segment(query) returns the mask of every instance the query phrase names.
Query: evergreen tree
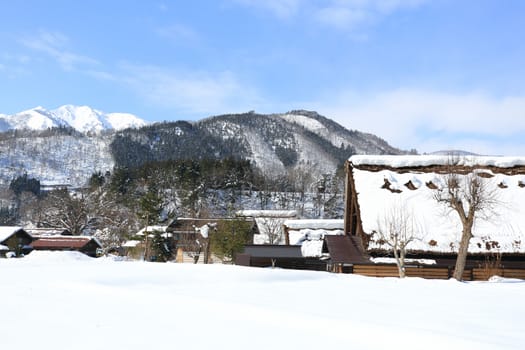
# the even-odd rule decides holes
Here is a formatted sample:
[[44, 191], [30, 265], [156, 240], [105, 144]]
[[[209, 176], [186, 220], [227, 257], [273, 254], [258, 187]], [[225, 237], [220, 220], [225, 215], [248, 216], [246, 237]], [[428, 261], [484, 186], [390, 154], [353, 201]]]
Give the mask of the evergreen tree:
[[165, 233], [158, 231], [153, 231], [152, 235], [150, 247], [150, 259], [153, 261], [162, 262], [166, 262], [170, 260], [172, 256], [172, 248], [170, 245], [170, 241], [165, 235]]
[[217, 228], [217, 232], [210, 236], [212, 252], [224, 260], [233, 262], [236, 254], [242, 251], [245, 244], [248, 244], [250, 239], [251, 223], [240, 219], [233, 219], [219, 222]]
[[23, 175], [18, 177], [11, 182], [9, 188], [18, 196], [23, 192], [30, 192], [38, 196], [40, 193], [40, 181], [36, 179], [28, 177], [27, 172]]
[[145, 194], [140, 198], [139, 203], [139, 215], [144, 221], [147, 227], [148, 226], [158, 222], [160, 215], [162, 211], [162, 201], [155, 186], [150, 186]]

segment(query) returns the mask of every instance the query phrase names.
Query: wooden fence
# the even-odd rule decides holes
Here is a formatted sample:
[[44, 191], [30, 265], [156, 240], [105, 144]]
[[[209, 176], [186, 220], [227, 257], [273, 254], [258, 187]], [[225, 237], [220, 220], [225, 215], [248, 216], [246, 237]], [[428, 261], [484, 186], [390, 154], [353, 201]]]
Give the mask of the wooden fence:
[[[504, 268], [498, 269], [476, 268], [466, 268], [463, 275], [463, 280], [470, 281], [481, 281], [486, 280], [495, 275], [507, 278], [525, 279], [525, 269]], [[454, 271], [453, 267], [435, 266], [408, 266], [405, 271], [407, 277], [418, 277], [430, 279], [448, 279], [452, 277]], [[396, 265], [368, 264], [357, 264], [353, 266], [352, 273], [366, 276], [377, 277], [399, 277], [398, 270]]]

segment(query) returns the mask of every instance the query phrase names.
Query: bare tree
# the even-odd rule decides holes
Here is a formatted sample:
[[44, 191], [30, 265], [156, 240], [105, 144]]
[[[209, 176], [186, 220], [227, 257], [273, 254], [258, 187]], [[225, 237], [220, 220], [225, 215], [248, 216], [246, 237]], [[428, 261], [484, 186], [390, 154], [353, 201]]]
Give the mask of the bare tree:
[[[442, 185], [433, 195], [436, 201], [443, 204], [448, 210], [457, 214], [462, 224], [462, 231], [455, 268], [453, 276], [456, 280], [462, 280], [466, 262], [469, 244], [473, 235], [472, 230], [477, 219], [489, 220], [499, 202], [497, 198], [496, 190], [489, 187], [487, 180], [477, 175], [476, 171], [473, 170], [461, 175], [452, 163], [447, 173], [442, 176]], [[459, 164], [456, 160], [455, 165]]]
[[266, 235], [267, 241], [264, 243], [272, 245], [279, 244], [283, 239], [283, 228], [284, 218], [279, 218], [271, 217], [273, 218], [265, 217], [257, 219], [257, 224], [261, 232]]
[[406, 276], [405, 261], [408, 244], [418, 238], [416, 234], [419, 226], [417, 224], [414, 218], [412, 211], [408, 210], [406, 204], [402, 206], [401, 203], [394, 205], [385, 213], [383, 218], [378, 219], [378, 232], [380, 241], [379, 242], [388, 246], [394, 255], [400, 278], [404, 278]]
[[47, 194], [46, 198], [43, 201], [43, 206], [45, 214], [42, 220], [39, 224], [45, 227], [61, 227], [66, 228], [74, 235], [79, 235], [88, 226], [90, 218], [83, 197], [80, 195], [71, 195], [66, 188], [55, 190]]

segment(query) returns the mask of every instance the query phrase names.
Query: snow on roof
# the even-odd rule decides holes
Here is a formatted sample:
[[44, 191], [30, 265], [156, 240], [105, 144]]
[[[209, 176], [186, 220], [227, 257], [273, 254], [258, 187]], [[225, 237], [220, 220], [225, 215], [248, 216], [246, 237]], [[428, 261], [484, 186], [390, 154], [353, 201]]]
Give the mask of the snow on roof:
[[[419, 227], [419, 231], [416, 235], [418, 239], [410, 243], [407, 248], [413, 250], [440, 252], [457, 252], [461, 231], [461, 224], [456, 212], [449, 212], [433, 198], [433, 190], [425, 184], [431, 181], [435, 184], [439, 184], [440, 175], [433, 173], [415, 172], [399, 173], [391, 170], [369, 171], [353, 168], [353, 176], [359, 204], [363, 231], [368, 234], [373, 234], [369, 249], [386, 249], [374, 232], [379, 231], [379, 222], [394, 208], [401, 206], [411, 211]], [[490, 221], [477, 220], [473, 229], [473, 236], [469, 248], [470, 253], [503, 252], [525, 253], [525, 187], [522, 187], [524, 175], [493, 174], [491, 178], [486, 179], [489, 188], [496, 191], [500, 204], [495, 209], [497, 214], [492, 216]], [[414, 156], [372, 158], [368, 156], [356, 159], [368, 162], [372, 159], [382, 164], [389, 160], [400, 159], [413, 160], [412, 162], [404, 161], [391, 161], [390, 164], [400, 165], [405, 164], [416, 165]], [[521, 159], [525, 162], [524, 158], [504, 158], [508, 160], [496, 162], [494, 157], [481, 157], [486, 160], [484, 164], [492, 163], [502, 165], [519, 164]], [[394, 193], [384, 187], [385, 179], [396, 186], [398, 193]], [[410, 189], [406, 184], [410, 181], [419, 184]], [[506, 188], [499, 188], [500, 183], [505, 183]]]
[[314, 229], [302, 229], [298, 230], [290, 230], [288, 233], [291, 245], [299, 245], [306, 241], [319, 240], [323, 240], [325, 236], [330, 235], [344, 235], [344, 230], [336, 230]]
[[460, 156], [456, 157], [453, 155], [449, 156], [445, 155], [394, 155], [390, 156], [380, 155], [353, 155], [349, 160], [352, 164], [357, 166], [362, 165], [373, 165], [397, 167], [412, 167], [419, 166], [442, 165], [450, 164], [452, 159], [457, 165], [468, 166], [494, 166], [504, 168], [508, 168], [516, 166], [525, 166], [525, 157], [493, 156]]
[[138, 246], [141, 242], [142, 241], [136, 240], [127, 240], [122, 246], [122, 247], [129, 248], [134, 248]]
[[46, 236], [53, 235], [70, 235], [69, 230], [65, 228], [25, 228], [26, 232], [27, 232], [33, 236], [44, 235], [48, 235]]
[[18, 231], [23, 229], [22, 227], [10, 226], [0, 226], [0, 242], [2, 242], [7, 239], [12, 235]]
[[138, 236], [143, 236], [145, 232], [151, 233], [156, 232], [166, 232], [166, 230], [168, 226], [152, 225], [153, 226], [148, 226], [142, 229], [135, 234]]
[[324, 240], [314, 240], [312, 241], [306, 241], [302, 243], [301, 248], [301, 253], [303, 257], [319, 257], [323, 256], [322, 249]]
[[324, 241], [324, 237], [328, 235], [344, 235], [344, 231], [341, 229], [300, 229], [298, 230], [291, 230], [288, 232], [291, 245], [301, 245], [301, 252], [303, 257], [321, 257], [326, 255], [322, 253], [322, 249]]
[[9, 249], [9, 247], [0, 244], [0, 251], [8, 251]]
[[[330, 255], [327, 253], [323, 253], [322, 249], [324, 242], [324, 237], [328, 235], [344, 235], [344, 230], [316, 230], [304, 229], [306, 230], [294, 231], [290, 231], [290, 240], [291, 244], [301, 245], [301, 252], [303, 257], [327, 257]], [[291, 243], [294, 241], [296, 243]]]
[[331, 230], [344, 229], [344, 219], [302, 219], [300, 220], [286, 220], [283, 224], [289, 229], [299, 230], [302, 229], [318, 229]]
[[297, 217], [297, 212], [294, 210], [241, 210], [236, 212], [236, 216], [251, 217], [269, 217], [286, 218], [290, 218]]
[[[376, 264], [393, 264], [397, 263], [395, 258], [387, 257], [371, 257], [370, 261]], [[432, 259], [405, 259], [405, 263], [415, 263], [423, 265], [434, 265], [437, 263], [436, 260]]]

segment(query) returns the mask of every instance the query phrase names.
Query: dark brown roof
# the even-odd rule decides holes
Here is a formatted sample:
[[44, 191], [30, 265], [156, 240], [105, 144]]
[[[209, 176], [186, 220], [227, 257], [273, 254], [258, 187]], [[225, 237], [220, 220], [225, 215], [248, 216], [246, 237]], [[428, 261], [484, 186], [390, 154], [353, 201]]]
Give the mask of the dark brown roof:
[[[65, 249], [69, 248], [74, 249], [81, 249], [85, 246], [92, 241], [97, 242], [90, 237], [72, 236], [52, 236], [48, 237], [41, 237], [39, 238], [31, 244], [34, 249]], [[95, 244], [99, 245], [98, 243]]]
[[325, 240], [331, 259], [332, 263], [352, 264], [353, 263], [364, 263], [369, 262], [358, 247], [358, 243], [348, 235], [325, 235]]

